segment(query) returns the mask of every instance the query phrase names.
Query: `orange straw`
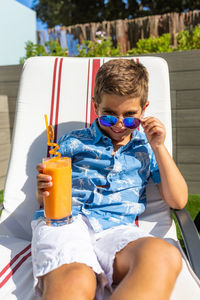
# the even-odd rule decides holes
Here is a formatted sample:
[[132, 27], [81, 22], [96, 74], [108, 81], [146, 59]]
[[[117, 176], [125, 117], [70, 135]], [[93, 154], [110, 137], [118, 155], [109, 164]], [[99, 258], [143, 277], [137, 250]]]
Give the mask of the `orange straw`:
[[45, 119], [46, 128], [48, 140], [47, 142], [48, 146], [56, 147], [49, 151], [50, 154], [55, 155], [56, 155], [55, 159], [61, 157], [61, 153], [56, 151], [59, 149], [59, 145], [56, 143], [52, 142], [54, 139], [54, 131], [52, 125], [48, 125], [48, 122], [47, 115], [44, 115]]

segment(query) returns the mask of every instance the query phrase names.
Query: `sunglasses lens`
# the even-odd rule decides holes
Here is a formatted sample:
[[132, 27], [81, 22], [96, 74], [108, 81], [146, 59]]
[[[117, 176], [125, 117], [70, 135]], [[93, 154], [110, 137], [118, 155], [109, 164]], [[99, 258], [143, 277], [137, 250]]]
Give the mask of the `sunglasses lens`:
[[131, 117], [129, 118], [124, 118], [123, 122], [125, 126], [126, 127], [132, 129], [136, 128], [138, 127], [140, 123], [140, 119], [135, 118]]
[[113, 116], [105, 115], [106, 116], [101, 116], [99, 119], [101, 125], [108, 127], [110, 127], [116, 124], [117, 122], [117, 117]]

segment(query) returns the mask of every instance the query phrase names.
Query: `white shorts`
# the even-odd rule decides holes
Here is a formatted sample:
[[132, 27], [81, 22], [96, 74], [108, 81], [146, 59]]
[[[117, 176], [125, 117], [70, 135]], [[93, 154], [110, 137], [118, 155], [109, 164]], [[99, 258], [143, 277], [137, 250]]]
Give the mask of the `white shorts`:
[[122, 225], [103, 231], [99, 233], [95, 233], [86, 217], [82, 215], [77, 215], [71, 224], [69, 224], [57, 227], [46, 225], [43, 219], [40, 219], [32, 221], [33, 236], [32, 241], [32, 252], [33, 270], [35, 291], [37, 295], [42, 295], [42, 282], [40, 277], [61, 266], [61, 265], [76, 262], [83, 263], [91, 267], [96, 274], [98, 284], [97, 288], [96, 299], [103, 299], [103, 290], [106, 285], [111, 289], [112, 284], [113, 266], [115, 255], [130, 242], [143, 237], [148, 237], [150, 236], [134, 225]]

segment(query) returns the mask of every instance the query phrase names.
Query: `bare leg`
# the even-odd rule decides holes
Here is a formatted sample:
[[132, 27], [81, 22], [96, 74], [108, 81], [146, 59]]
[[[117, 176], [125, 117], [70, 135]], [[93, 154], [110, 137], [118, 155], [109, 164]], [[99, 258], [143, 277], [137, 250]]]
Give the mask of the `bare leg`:
[[43, 293], [42, 300], [53, 300], [57, 299], [62, 300], [70, 299], [77, 300], [93, 300], [95, 296], [96, 288], [96, 278], [95, 274], [91, 268], [86, 265], [78, 263], [70, 263], [72, 264], [67, 264], [60, 267], [47, 274], [43, 278]]
[[177, 278], [182, 268], [182, 260], [180, 252], [172, 245], [160, 239], [154, 238], [142, 238], [130, 243], [126, 247], [116, 254], [114, 266], [113, 282], [119, 284], [110, 299], [111, 300], [130, 300], [134, 299], [141, 300], [168, 300], [170, 296]]

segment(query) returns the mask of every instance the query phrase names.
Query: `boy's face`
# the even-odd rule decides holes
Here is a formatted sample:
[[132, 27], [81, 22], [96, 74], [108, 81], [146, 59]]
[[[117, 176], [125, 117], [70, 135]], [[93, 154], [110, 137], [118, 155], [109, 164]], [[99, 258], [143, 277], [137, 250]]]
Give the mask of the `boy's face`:
[[143, 108], [141, 106], [141, 102], [140, 98], [133, 98], [129, 96], [120, 96], [113, 94], [103, 94], [102, 99], [100, 104], [96, 104], [94, 101], [95, 111], [98, 117], [105, 115], [113, 115], [119, 117], [121, 117], [114, 126], [108, 127], [104, 126], [99, 123], [100, 127], [105, 134], [110, 137], [112, 141], [121, 145], [125, 145], [130, 141], [132, 132], [136, 129], [126, 128], [123, 123], [122, 118], [128, 117], [132, 117], [140, 119], [143, 115], [145, 110], [149, 103], [147, 102]]

